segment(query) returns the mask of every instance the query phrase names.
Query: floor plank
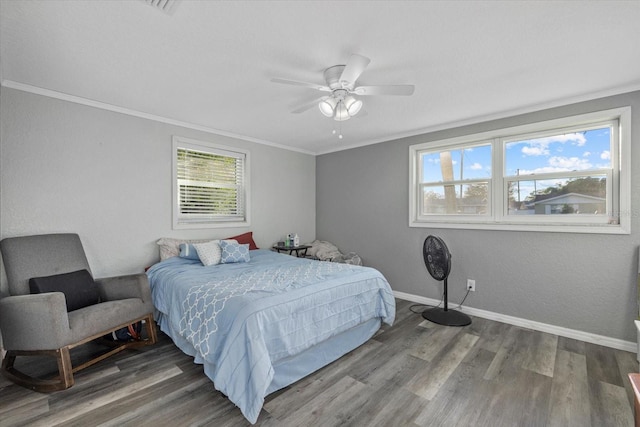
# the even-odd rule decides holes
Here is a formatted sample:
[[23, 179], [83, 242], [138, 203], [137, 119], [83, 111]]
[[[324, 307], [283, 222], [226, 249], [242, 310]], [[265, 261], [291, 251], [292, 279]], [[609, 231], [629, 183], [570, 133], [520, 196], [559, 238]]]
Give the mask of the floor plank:
[[417, 372], [407, 384], [407, 388], [414, 393], [430, 401], [436, 395], [440, 388], [447, 380], [452, 373], [459, 365], [478, 339], [477, 336], [464, 333], [459, 338], [443, 348], [427, 369]]
[[555, 375], [552, 382], [552, 386], [550, 404], [549, 427], [568, 427], [573, 426], [578, 427], [590, 424], [589, 387], [587, 377], [586, 356], [563, 350], [559, 350], [556, 358]]
[[623, 387], [593, 379], [589, 379], [591, 411], [591, 426], [633, 426], [633, 411], [628, 403], [626, 393]]
[[553, 377], [554, 369], [556, 358], [556, 352], [558, 341], [558, 337], [557, 336], [545, 333], [532, 333], [533, 339], [529, 348], [522, 367], [549, 377]]

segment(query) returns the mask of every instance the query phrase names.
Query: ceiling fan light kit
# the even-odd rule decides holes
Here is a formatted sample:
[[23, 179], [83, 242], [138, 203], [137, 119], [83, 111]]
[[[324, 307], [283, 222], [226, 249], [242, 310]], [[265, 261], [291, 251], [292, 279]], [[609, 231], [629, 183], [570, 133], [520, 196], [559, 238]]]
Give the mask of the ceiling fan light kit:
[[347, 91], [342, 89], [338, 89], [333, 92], [332, 96], [326, 98], [319, 102], [318, 106], [323, 115], [327, 117], [332, 117], [337, 121], [344, 121], [356, 115], [361, 109], [363, 105], [363, 102], [354, 98], [353, 96], [349, 95]]

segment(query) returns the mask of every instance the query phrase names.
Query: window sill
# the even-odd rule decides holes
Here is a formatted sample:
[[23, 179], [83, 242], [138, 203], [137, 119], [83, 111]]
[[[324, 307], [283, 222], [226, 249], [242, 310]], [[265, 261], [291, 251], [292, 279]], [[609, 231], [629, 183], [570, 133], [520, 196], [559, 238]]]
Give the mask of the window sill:
[[535, 232], [568, 233], [599, 234], [626, 235], [630, 235], [630, 227], [622, 225], [611, 225], [607, 224], [599, 225], [567, 224], [557, 224], [505, 223], [485, 222], [479, 223], [475, 223], [435, 221], [409, 221], [409, 227], [418, 228], [466, 229], [475, 230], [485, 230], [502, 231]]
[[173, 229], [199, 229], [222, 228], [231, 228], [250, 227], [250, 221], [235, 221], [233, 222], [229, 221], [227, 222], [179, 222], [173, 224]]

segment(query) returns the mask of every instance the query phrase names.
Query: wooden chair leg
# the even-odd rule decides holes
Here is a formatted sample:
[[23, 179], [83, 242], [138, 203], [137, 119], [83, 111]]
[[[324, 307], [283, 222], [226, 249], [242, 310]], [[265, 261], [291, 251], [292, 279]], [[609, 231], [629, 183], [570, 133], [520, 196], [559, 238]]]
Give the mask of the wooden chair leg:
[[[2, 363], [2, 373], [6, 378], [19, 385], [38, 392], [49, 392], [67, 389], [74, 384], [74, 380], [71, 365], [70, 355], [68, 346], [57, 350], [19, 351], [7, 351]], [[54, 379], [42, 379], [30, 376], [20, 371], [14, 367], [16, 356], [51, 356], [56, 358], [60, 375]]]
[[74, 383], [73, 373], [73, 369], [70, 356], [70, 351], [68, 347], [63, 348], [58, 350], [57, 359], [59, 375], [59, 379], [64, 386], [64, 389], [71, 387]]
[[156, 326], [153, 317], [153, 315], [149, 315], [145, 320], [146, 327], [148, 339], [146, 344], [149, 345], [155, 344], [157, 341], [157, 335]]

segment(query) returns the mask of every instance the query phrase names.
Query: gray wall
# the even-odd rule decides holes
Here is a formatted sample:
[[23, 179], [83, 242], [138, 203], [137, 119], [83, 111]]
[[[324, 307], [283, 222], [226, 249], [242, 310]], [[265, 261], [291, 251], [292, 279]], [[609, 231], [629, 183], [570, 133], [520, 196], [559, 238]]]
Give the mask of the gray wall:
[[443, 284], [432, 279], [424, 266], [421, 251], [423, 241], [429, 233], [442, 236], [452, 253], [453, 266], [449, 281], [449, 303], [459, 302], [465, 294], [466, 278], [476, 279], [476, 291], [467, 298], [464, 305], [493, 312], [629, 341], [636, 341], [633, 321], [637, 315], [636, 279], [640, 225], [638, 215], [632, 214], [632, 235], [611, 235], [414, 228], [408, 227], [409, 145], [588, 112], [631, 105], [632, 109], [632, 213], [640, 203], [640, 194], [637, 190], [640, 183], [640, 151], [636, 147], [640, 141], [640, 92], [626, 94], [494, 121], [421, 135], [316, 157], [316, 229], [318, 239], [332, 241], [343, 251], [356, 251], [365, 263], [378, 269], [386, 276], [394, 290], [439, 300]]
[[[80, 235], [95, 276], [101, 277], [140, 271], [158, 260], [157, 238], [164, 237], [206, 238], [226, 237], [252, 230], [257, 244], [266, 248], [289, 232], [297, 232], [303, 241], [315, 239], [315, 160], [314, 156], [144, 119], [2, 87], [1, 97], [0, 170], [0, 237], [51, 232], [75, 232]], [[172, 134], [247, 149], [251, 156], [251, 179], [252, 223], [250, 227], [226, 229], [172, 230]], [[2, 289], [6, 291], [6, 278], [2, 270]]]

